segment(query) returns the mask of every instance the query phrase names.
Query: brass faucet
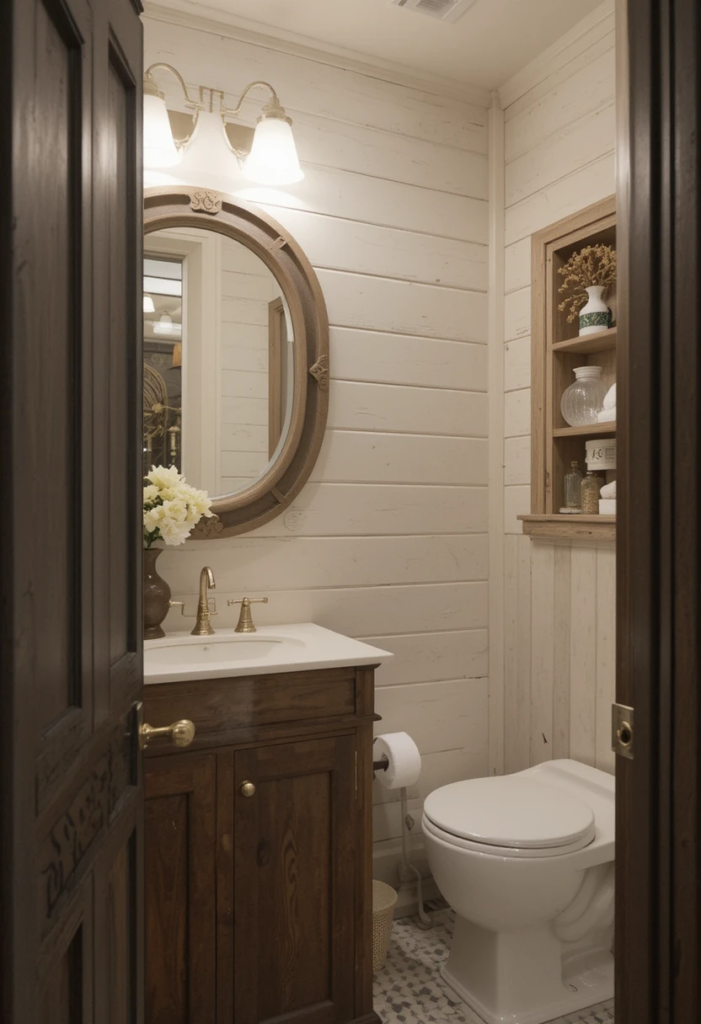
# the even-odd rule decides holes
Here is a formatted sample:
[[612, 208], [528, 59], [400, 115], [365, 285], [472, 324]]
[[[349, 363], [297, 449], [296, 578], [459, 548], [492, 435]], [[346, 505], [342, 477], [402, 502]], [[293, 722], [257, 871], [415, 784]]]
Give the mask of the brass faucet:
[[252, 619], [250, 608], [251, 604], [256, 603], [268, 603], [268, 598], [251, 599], [245, 596], [243, 599], [233, 600], [227, 600], [229, 606], [241, 604], [241, 610], [237, 626], [235, 628], [235, 632], [240, 633], [253, 633], [257, 631]]
[[210, 567], [204, 567], [200, 572], [199, 598], [195, 625], [192, 631], [192, 635], [199, 636], [208, 636], [214, 634], [214, 630], [211, 625], [210, 619], [211, 615], [209, 608], [207, 592], [208, 588], [213, 589], [216, 587], [214, 575]]

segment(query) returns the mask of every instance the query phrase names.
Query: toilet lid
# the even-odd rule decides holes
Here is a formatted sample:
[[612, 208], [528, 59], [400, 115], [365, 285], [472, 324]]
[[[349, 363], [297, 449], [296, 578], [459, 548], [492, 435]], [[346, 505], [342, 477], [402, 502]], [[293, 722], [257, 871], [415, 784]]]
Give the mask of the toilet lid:
[[523, 849], [549, 849], [569, 846], [574, 843], [585, 845], [595, 837], [595, 819], [591, 808], [578, 798], [532, 780], [516, 776], [506, 776], [463, 781], [444, 786], [430, 794], [425, 801], [424, 812], [428, 820], [443, 831], [458, 837], [487, 845]]

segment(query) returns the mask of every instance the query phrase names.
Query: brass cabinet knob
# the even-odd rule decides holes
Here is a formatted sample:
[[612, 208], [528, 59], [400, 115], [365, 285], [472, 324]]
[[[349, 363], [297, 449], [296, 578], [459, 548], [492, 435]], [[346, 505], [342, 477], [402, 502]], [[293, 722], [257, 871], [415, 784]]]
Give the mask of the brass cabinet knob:
[[152, 738], [168, 737], [176, 747], [187, 747], [192, 743], [196, 732], [195, 726], [191, 720], [179, 720], [168, 726], [156, 728], [146, 723], [141, 725], [139, 731], [139, 741], [141, 749], [145, 749]]
[[256, 785], [250, 781], [245, 780], [240, 787], [240, 792], [242, 796], [248, 798], [253, 797], [256, 791]]

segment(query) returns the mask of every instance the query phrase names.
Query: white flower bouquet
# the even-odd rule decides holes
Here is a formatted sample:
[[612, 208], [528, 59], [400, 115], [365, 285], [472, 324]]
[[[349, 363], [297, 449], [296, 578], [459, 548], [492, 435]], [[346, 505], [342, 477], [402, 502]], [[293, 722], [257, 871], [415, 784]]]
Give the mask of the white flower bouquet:
[[178, 545], [183, 544], [201, 518], [214, 516], [210, 509], [211, 503], [207, 492], [191, 487], [179, 473], [176, 467], [154, 466], [145, 478], [143, 499], [144, 517], [144, 546], [148, 549], [160, 538], [168, 545]]

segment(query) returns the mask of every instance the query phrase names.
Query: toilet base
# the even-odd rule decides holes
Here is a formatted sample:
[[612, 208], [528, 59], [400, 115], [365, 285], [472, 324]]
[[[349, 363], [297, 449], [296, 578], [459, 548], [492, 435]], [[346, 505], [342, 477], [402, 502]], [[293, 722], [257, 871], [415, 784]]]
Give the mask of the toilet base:
[[443, 979], [456, 995], [476, 1012], [486, 1024], [545, 1024], [555, 1018], [584, 1009], [612, 998], [614, 994], [614, 961], [609, 946], [584, 950], [568, 958], [563, 970], [562, 945], [547, 924], [514, 933], [493, 933], [457, 917], [449, 959], [441, 971]]

